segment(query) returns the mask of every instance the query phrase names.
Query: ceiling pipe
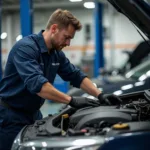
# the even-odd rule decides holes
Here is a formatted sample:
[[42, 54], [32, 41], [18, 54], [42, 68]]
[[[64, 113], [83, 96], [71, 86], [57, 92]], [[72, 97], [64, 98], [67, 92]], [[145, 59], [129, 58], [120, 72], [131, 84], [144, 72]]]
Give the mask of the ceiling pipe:
[[[39, 3], [33, 3], [33, 8], [36, 9], [43, 9], [48, 8], [46, 9], [51, 8], [58, 8], [59, 5], [60, 8], [65, 7], [71, 7], [69, 8], [74, 7], [83, 7], [83, 3], [82, 2], [78, 3], [64, 2], [55, 3], [49, 2], [50, 3], [46, 2], [43, 2]], [[19, 10], [20, 9], [20, 5], [19, 4], [15, 4], [13, 5], [4, 5], [2, 8], [3, 11], [5, 11], [8, 10], [6, 11]]]

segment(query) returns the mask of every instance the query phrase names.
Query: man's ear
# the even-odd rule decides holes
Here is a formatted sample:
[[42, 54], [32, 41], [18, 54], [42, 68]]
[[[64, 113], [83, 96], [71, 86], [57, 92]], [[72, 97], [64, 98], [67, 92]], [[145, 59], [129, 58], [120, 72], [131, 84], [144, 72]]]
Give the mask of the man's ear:
[[52, 34], [53, 33], [57, 33], [58, 31], [58, 25], [57, 24], [53, 24], [51, 27]]

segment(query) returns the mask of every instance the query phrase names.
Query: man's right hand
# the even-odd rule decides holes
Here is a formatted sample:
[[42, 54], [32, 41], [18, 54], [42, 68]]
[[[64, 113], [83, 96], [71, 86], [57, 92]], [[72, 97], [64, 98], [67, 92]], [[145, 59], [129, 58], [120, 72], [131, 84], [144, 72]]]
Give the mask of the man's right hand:
[[83, 97], [72, 97], [72, 98], [69, 104], [70, 106], [78, 109], [81, 108], [91, 106], [95, 107], [100, 106], [100, 102], [89, 98]]

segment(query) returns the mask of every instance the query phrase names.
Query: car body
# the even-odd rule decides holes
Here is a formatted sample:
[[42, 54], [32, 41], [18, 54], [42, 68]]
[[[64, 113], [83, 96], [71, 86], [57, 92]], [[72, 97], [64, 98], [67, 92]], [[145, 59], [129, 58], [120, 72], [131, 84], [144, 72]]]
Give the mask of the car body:
[[[92, 79], [92, 82], [96, 84], [98, 88], [106, 94], [111, 93], [115, 94], [116, 95], [124, 94], [132, 92], [140, 91], [148, 89], [150, 89], [150, 60], [148, 59], [142, 63], [129, 71], [123, 76], [124, 75], [120, 75], [102, 76], [97, 77], [99, 78]], [[71, 96], [89, 96], [81, 89], [73, 88], [69, 90], [67, 94]]]
[[116, 150], [128, 149], [129, 150], [142, 150], [140, 149], [148, 150], [150, 146], [149, 140], [150, 134], [150, 97], [150, 91], [147, 91], [129, 94], [120, 96], [123, 102], [121, 105], [114, 106], [110, 106], [88, 107], [83, 109], [77, 110], [73, 108], [69, 107], [63, 110], [59, 113], [55, 115], [50, 115], [45, 118], [41, 120], [37, 120], [33, 125], [29, 125], [23, 128], [16, 138], [13, 145], [12, 150], [49, 150], [53, 149], [55, 150], [59, 150], [66, 149], [64, 150], [80, 149], [93, 150], [97, 149], [102, 150], [108, 150], [112, 148]]

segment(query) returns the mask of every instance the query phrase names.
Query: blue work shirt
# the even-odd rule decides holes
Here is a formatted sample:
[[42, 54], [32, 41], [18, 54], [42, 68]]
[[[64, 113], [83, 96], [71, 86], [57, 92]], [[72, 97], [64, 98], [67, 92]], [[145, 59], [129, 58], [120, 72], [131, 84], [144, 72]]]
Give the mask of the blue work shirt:
[[44, 102], [44, 100], [35, 93], [39, 93], [44, 83], [49, 82], [53, 84], [55, 77], [58, 72], [62, 79], [66, 81], [70, 81], [71, 84], [76, 87], [80, 87], [81, 81], [87, 76], [78, 69], [66, 58], [64, 52], [55, 50], [49, 54], [48, 49], [46, 45], [41, 31], [39, 34], [33, 34], [26, 37], [16, 43], [12, 48], [9, 54], [3, 78], [0, 83], [0, 97], [2, 97], [2, 100], [9, 104], [12, 108], [27, 112], [31, 112], [33, 113], [37, 111], [41, 107]]

